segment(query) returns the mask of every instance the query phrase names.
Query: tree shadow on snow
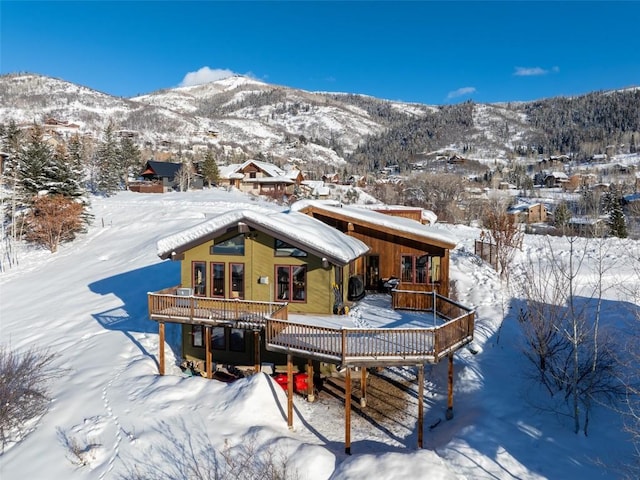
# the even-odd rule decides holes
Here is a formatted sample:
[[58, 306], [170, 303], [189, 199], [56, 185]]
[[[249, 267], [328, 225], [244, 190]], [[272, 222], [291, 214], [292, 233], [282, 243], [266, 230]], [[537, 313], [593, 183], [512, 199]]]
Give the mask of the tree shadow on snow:
[[[105, 329], [123, 332], [142, 353], [152, 359], [157, 364], [156, 352], [148, 352], [133, 334], [145, 334], [158, 335], [158, 324], [148, 318], [148, 308], [147, 293], [160, 290], [168, 286], [180, 284], [180, 264], [176, 262], [162, 262], [118, 274], [89, 284], [89, 288], [92, 292], [102, 295], [112, 295], [123, 301], [121, 306], [100, 312], [91, 313], [95, 320]], [[173, 324], [167, 324], [166, 335], [167, 342], [176, 356], [180, 355], [180, 334], [178, 326]]]

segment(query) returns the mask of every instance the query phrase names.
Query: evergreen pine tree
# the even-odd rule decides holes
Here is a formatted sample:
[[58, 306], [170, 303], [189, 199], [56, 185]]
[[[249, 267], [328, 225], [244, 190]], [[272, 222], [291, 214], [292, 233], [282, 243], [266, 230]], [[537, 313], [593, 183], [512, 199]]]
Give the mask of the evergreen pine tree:
[[2, 130], [0, 133], [2, 141], [1, 150], [7, 155], [3, 171], [5, 178], [13, 178], [15, 173], [16, 179], [17, 177], [18, 170], [17, 166], [19, 162], [21, 147], [23, 140], [23, 133], [17, 126], [15, 122], [12, 119], [6, 126], [2, 124]]
[[612, 201], [608, 219], [609, 234], [621, 238], [627, 238], [627, 231], [626, 222], [621, 200], [617, 195]]
[[604, 212], [607, 216], [607, 224], [610, 235], [622, 238], [627, 238], [627, 233], [626, 222], [620, 196], [617, 193], [617, 189], [614, 187], [609, 191], [605, 192], [602, 199]]
[[566, 233], [566, 229], [569, 224], [571, 217], [571, 212], [567, 206], [566, 202], [560, 202], [556, 208], [554, 214], [554, 226], [562, 231], [563, 235]]
[[49, 194], [59, 194], [67, 198], [73, 199], [77, 199], [84, 196], [86, 192], [82, 184], [82, 172], [77, 171], [70, 153], [62, 143], [55, 150], [53, 154], [53, 160], [48, 168], [50, 174], [46, 175], [50, 178], [50, 185], [48, 189]]
[[109, 195], [119, 190], [121, 177], [120, 173], [118, 147], [113, 134], [114, 127], [111, 121], [105, 129], [103, 138], [95, 154], [94, 161], [96, 171], [94, 172], [93, 187], [94, 191]]
[[212, 184], [216, 186], [219, 182], [219, 170], [217, 164], [216, 158], [212, 150], [210, 148], [205, 155], [202, 172], [205, 180], [208, 184], [209, 188]]
[[121, 181], [128, 190], [129, 176], [133, 169], [136, 174], [141, 165], [141, 154], [139, 149], [130, 137], [122, 137], [118, 149], [118, 167]]
[[38, 125], [34, 124], [30, 131], [25, 146], [20, 155], [18, 169], [18, 173], [17, 194], [20, 202], [24, 205], [29, 205], [34, 197], [40, 193], [47, 190], [51, 185], [53, 154], [48, 144], [44, 141], [42, 128]]
[[87, 191], [85, 179], [86, 175], [85, 170], [86, 161], [85, 146], [78, 135], [74, 135], [68, 142], [68, 156], [69, 186], [70, 195], [74, 197], [85, 195]]

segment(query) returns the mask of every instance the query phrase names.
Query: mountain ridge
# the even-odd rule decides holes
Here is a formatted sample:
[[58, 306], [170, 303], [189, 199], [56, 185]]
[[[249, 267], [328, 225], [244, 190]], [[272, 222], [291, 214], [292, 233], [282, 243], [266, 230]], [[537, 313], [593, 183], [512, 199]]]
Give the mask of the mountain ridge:
[[[108, 123], [113, 122], [117, 129], [135, 132], [137, 141], [152, 158], [162, 150], [170, 156], [196, 157], [211, 147], [218, 152], [218, 157], [228, 161], [257, 156], [278, 163], [288, 162], [303, 165], [309, 170], [348, 169], [356, 173], [364, 173], [389, 165], [398, 165], [401, 170], [407, 170], [416, 157], [426, 152], [451, 152], [486, 161], [509, 161], [518, 156], [572, 152], [586, 156], [585, 142], [594, 150], [601, 150], [611, 143], [628, 144], [631, 136], [640, 130], [640, 87], [630, 87], [621, 91], [593, 92], [576, 98], [558, 97], [530, 102], [506, 102], [482, 104], [471, 101], [441, 106], [392, 101], [354, 93], [315, 92], [270, 84], [245, 76], [237, 75], [205, 84], [164, 89], [129, 98], [118, 97], [64, 80], [35, 73], [11, 73], [0, 76], [0, 116], [3, 122], [29, 123], [42, 122], [49, 117], [78, 124], [80, 130], [98, 139]], [[591, 130], [589, 139], [583, 135], [585, 117]], [[598, 115], [580, 113], [582, 108], [589, 108]], [[604, 118], [609, 113], [630, 118]], [[562, 112], [553, 111], [560, 104]]]

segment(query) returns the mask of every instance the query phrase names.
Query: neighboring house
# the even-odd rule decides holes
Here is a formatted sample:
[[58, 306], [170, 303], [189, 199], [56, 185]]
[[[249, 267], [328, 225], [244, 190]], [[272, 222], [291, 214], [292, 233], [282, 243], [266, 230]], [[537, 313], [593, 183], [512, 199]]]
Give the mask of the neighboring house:
[[321, 180], [304, 180], [300, 185], [303, 192], [309, 197], [317, 199], [328, 199], [331, 192], [329, 187]]
[[544, 178], [544, 185], [549, 188], [558, 187], [562, 186], [570, 181], [568, 177], [564, 172], [559, 172], [555, 171], [557, 172], [552, 172], [547, 174]]
[[366, 177], [361, 175], [351, 175], [347, 180], [348, 184], [354, 187], [362, 187], [360, 188], [366, 187]]
[[426, 225], [434, 225], [437, 221], [437, 215], [432, 211], [424, 209], [420, 207], [415, 207], [400, 205], [372, 204], [370, 205], [358, 205], [357, 208], [372, 210], [380, 213], [407, 218]]
[[567, 224], [580, 236], [599, 236], [603, 234], [606, 228], [606, 224], [602, 218], [578, 217], [572, 217]]
[[591, 173], [579, 173], [571, 176], [566, 184], [566, 189], [572, 191], [577, 191], [584, 187], [589, 187], [595, 184], [597, 180], [596, 175]]
[[547, 210], [544, 204], [540, 203], [535, 203], [533, 204], [522, 204], [516, 205], [508, 209], [507, 212], [512, 215], [516, 215], [519, 223], [542, 223], [547, 221]]
[[590, 189], [593, 192], [601, 195], [602, 194], [606, 192], [610, 191], [610, 184], [606, 183], [596, 183], [591, 186]]
[[252, 193], [258, 195], [264, 195], [276, 199], [295, 194], [298, 187], [304, 179], [301, 171], [297, 169], [286, 171], [270, 163], [256, 160], [248, 160], [241, 164], [236, 164], [225, 166], [220, 168], [219, 175], [221, 185], [225, 185], [234, 187], [245, 193]]
[[[163, 259], [181, 260], [181, 287], [196, 297], [224, 300], [234, 299], [255, 302], [287, 302], [289, 313], [299, 313], [331, 315], [340, 306], [347, 302], [347, 287], [354, 263], [370, 249], [365, 244], [307, 215], [293, 211], [261, 211], [235, 210], [220, 215], [192, 228], [158, 241], [158, 255]], [[254, 339], [243, 328], [221, 325], [213, 329], [213, 361], [248, 365], [252, 364], [256, 345]], [[183, 324], [183, 356], [189, 359], [204, 360], [202, 325], [198, 324]], [[269, 359], [262, 345], [261, 359]]]
[[624, 196], [623, 199], [623, 204], [640, 204], [640, 193], [632, 193], [634, 194], [629, 194]]
[[[163, 190], [166, 191], [177, 187], [179, 183], [178, 173], [183, 165], [180, 163], [164, 162], [149, 160], [146, 164], [141, 176], [146, 181], [159, 183], [163, 186]], [[203, 182], [201, 177], [194, 174], [191, 187], [194, 188], [203, 188]]]
[[333, 184], [339, 184], [340, 182], [340, 175], [335, 172], [331, 172], [333, 173], [329, 173], [322, 175], [322, 181], [326, 183]]
[[370, 247], [370, 251], [363, 257], [354, 262], [353, 273], [362, 277], [366, 289], [377, 290], [391, 279], [397, 281], [398, 290], [427, 291], [434, 291], [447, 298], [449, 294], [449, 253], [456, 245], [455, 240], [448, 234], [433, 227], [425, 226], [418, 221], [396, 215], [404, 213], [393, 209], [377, 211], [330, 202], [312, 201], [299, 201], [291, 208], [312, 216], [348, 235], [357, 238]]

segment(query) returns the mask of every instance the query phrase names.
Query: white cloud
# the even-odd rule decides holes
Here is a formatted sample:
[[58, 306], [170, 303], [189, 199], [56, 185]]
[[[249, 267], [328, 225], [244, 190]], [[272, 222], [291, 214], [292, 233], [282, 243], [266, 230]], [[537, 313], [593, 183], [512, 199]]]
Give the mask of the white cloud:
[[194, 72], [187, 73], [182, 81], [179, 85], [180, 87], [200, 85], [229, 77], [235, 75], [233, 71], [226, 69], [212, 69], [207, 66], [205, 66]]
[[476, 92], [476, 88], [474, 87], [463, 87], [456, 90], [449, 92], [446, 99], [450, 99], [462, 96], [471, 94]]
[[[515, 67], [514, 76], [538, 76], [545, 75], [549, 73], [549, 71], [544, 69], [540, 67]], [[555, 66], [554, 69], [558, 69]]]

